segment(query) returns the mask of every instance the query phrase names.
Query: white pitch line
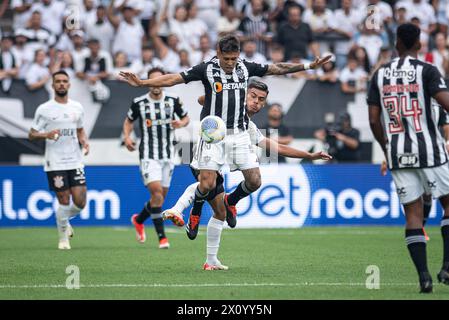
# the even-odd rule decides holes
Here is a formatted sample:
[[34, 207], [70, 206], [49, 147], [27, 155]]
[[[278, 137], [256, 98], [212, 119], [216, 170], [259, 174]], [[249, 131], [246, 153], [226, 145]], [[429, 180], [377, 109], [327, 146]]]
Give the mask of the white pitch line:
[[[207, 287], [295, 287], [332, 286], [355, 287], [360, 286], [365, 287], [366, 283], [321, 283], [306, 282], [302, 283], [229, 283], [215, 284], [211, 283], [207, 284], [164, 284], [160, 283], [148, 284], [80, 284], [80, 288], [162, 288], [181, 288], [190, 287], [194, 288], [196, 287], [200, 288]], [[66, 285], [56, 284], [19, 285], [14, 285], [10, 284], [8, 285], [0, 285], [0, 289], [53, 289], [66, 288]], [[380, 286], [417, 286], [417, 283], [380, 283]]]

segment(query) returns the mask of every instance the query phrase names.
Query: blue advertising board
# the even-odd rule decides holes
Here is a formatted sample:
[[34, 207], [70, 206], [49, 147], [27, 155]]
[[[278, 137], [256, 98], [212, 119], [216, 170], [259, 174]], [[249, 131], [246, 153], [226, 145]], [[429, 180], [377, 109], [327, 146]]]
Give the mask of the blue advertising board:
[[[401, 207], [390, 174], [384, 177], [379, 175], [379, 165], [312, 165], [281, 164], [261, 166], [263, 184], [260, 189], [241, 201], [237, 206], [239, 213], [237, 226], [244, 228], [262, 227], [264, 228], [289, 227], [293, 228], [316, 225], [404, 225], [404, 219]], [[72, 221], [76, 225], [104, 225], [129, 226], [131, 215], [140, 211], [150, 195], [143, 185], [137, 166], [88, 166], [85, 168], [88, 188], [88, 204], [79, 216]], [[48, 191], [47, 178], [41, 167], [13, 166], [1, 166], [0, 171], [0, 227], [27, 226], [53, 226], [55, 222], [54, 213], [58, 205], [54, 193]], [[195, 181], [187, 165], [176, 166], [164, 208], [172, 207], [186, 187]], [[225, 173], [225, 188], [229, 191], [236, 187], [243, 178], [240, 172]], [[438, 224], [441, 216], [441, 208], [439, 204], [434, 206], [428, 224]], [[206, 224], [211, 214], [211, 208], [205, 205], [200, 224]], [[188, 209], [183, 214], [188, 218]]]

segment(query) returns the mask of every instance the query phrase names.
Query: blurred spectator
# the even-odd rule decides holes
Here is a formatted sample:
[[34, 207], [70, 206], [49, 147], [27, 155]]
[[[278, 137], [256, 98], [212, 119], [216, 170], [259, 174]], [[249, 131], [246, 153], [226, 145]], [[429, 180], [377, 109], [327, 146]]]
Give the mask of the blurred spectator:
[[107, 20], [106, 9], [103, 5], [97, 7], [94, 19], [90, 20], [87, 20], [85, 28], [88, 39], [98, 39], [103, 50], [110, 52], [111, 50], [112, 41], [114, 40], [114, 29], [111, 23]]
[[77, 7], [79, 11], [79, 17], [76, 18], [80, 20], [79, 23], [81, 28], [86, 29], [86, 26], [95, 23], [95, 22], [97, 18], [97, 8], [98, 4], [93, 0], [82, 0], [82, 3], [77, 6]]
[[[320, 68], [316, 70], [316, 79], [321, 82], [334, 83], [336, 83], [339, 78], [339, 73], [337, 68], [336, 65], [335, 57], [333, 57], [329, 62], [325, 64]], [[332, 53], [328, 52], [323, 54], [323, 56], [326, 56]]]
[[198, 8], [198, 18], [205, 22], [208, 28], [210, 37], [212, 42], [215, 43], [217, 39], [217, 23], [220, 17], [220, 12], [221, 8], [222, 0], [196, 0], [195, 3]]
[[51, 76], [50, 72], [46, 64], [47, 57], [45, 51], [41, 49], [35, 51], [34, 61], [28, 70], [25, 78], [26, 84], [29, 90], [36, 90], [44, 87]]
[[167, 44], [165, 44], [163, 40], [158, 35], [159, 28], [159, 24], [157, 22], [150, 34], [151, 38], [156, 50], [157, 54], [163, 65], [165, 71], [172, 73], [176, 72], [180, 64], [178, 52], [178, 39], [176, 35], [172, 34], [167, 37]]
[[149, 70], [155, 67], [158, 67], [163, 69], [163, 65], [161, 61], [156, 57], [154, 56], [154, 52], [153, 48], [149, 47], [144, 47], [142, 50], [142, 59], [133, 61], [130, 68], [135, 73], [142, 79], [146, 79]]
[[77, 71], [83, 68], [84, 64], [84, 58], [90, 53], [89, 49], [85, 46], [85, 42], [84, 39], [85, 35], [83, 31], [81, 30], [74, 30], [70, 32], [70, 33], [73, 49], [71, 50], [70, 51], [72, 55], [75, 67], [76, 72]]
[[317, 42], [320, 48], [320, 51], [323, 52], [329, 51], [330, 47], [328, 42], [323, 38], [331, 31], [335, 28], [335, 20], [333, 12], [330, 9], [326, 8], [326, 0], [313, 0], [311, 9], [306, 9], [303, 15], [303, 21], [309, 25], [314, 35], [314, 37], [318, 38]]
[[[9, 4], [9, 0], [2, 0], [0, 4], [0, 19], [2, 18], [5, 13], [7, 9]], [[0, 27], [0, 40], [2, 37], [2, 33], [1, 24]]]
[[64, 52], [60, 51], [56, 53], [56, 58], [50, 69], [52, 74], [57, 71], [62, 70], [66, 72], [72, 80], [75, 77], [76, 73], [72, 55], [67, 51]]
[[358, 66], [362, 68], [367, 74], [371, 71], [371, 67], [367, 52], [365, 48], [356, 45], [351, 48], [351, 49], [348, 54], [348, 58], [350, 56], [354, 57], [357, 62]]
[[217, 28], [218, 36], [222, 37], [224, 35], [228, 33], [232, 33], [235, 32], [238, 28], [240, 24], [240, 20], [237, 12], [233, 6], [227, 6], [224, 10], [223, 14], [219, 19], [217, 24]]
[[[417, 15], [413, 15], [413, 16], [410, 20], [411, 23], [415, 25], [419, 28], [421, 29], [420, 38], [421, 45], [425, 47], [425, 51], [423, 50], [420, 51], [426, 53], [427, 53], [427, 49], [429, 44], [429, 34], [425, 33], [427, 32], [422, 31], [422, 28], [420, 19]], [[424, 49], [423, 47], [422, 49]]]
[[333, 160], [340, 163], [349, 162], [358, 162], [360, 159], [359, 147], [360, 143], [360, 131], [352, 127], [350, 114], [346, 113], [342, 113], [339, 118], [336, 124], [334, 121], [327, 121], [325, 129], [320, 129], [315, 132], [315, 137], [327, 145], [327, 152], [335, 159]]
[[396, 3], [396, 8], [404, 3], [407, 9], [407, 19], [410, 20], [414, 17], [418, 17], [422, 27], [421, 31], [429, 35], [433, 33], [436, 29], [436, 23], [437, 21], [434, 9], [427, 1], [421, 0], [403, 0]]
[[[154, 0], [155, 8], [155, 12], [154, 23], [158, 23], [159, 25], [158, 31], [158, 35], [164, 39], [170, 34], [170, 28], [166, 17], [174, 17], [175, 8], [180, 5], [184, 4], [183, 0]], [[152, 29], [150, 27], [150, 38]]]
[[19, 65], [19, 69], [18, 78], [21, 79], [25, 79], [28, 69], [34, 60], [34, 56], [33, 51], [27, 49], [26, 44], [28, 40], [24, 29], [20, 29], [15, 31], [15, 43], [13, 46], [12, 51], [17, 60], [17, 64]]
[[269, 58], [269, 62], [267, 63], [271, 64], [280, 63], [285, 61], [284, 56], [284, 51], [283, 47], [277, 44], [273, 44], [270, 49]]
[[310, 49], [313, 56], [319, 56], [319, 48], [317, 44], [314, 40], [313, 34], [308, 24], [301, 21], [301, 9], [297, 6], [291, 6], [288, 11], [288, 22], [285, 23], [278, 28], [277, 38], [277, 42], [284, 46], [285, 52], [285, 57], [288, 61], [291, 57], [291, 54], [296, 51], [303, 57], [308, 57], [308, 46]]
[[176, 72], [179, 73], [183, 71], [192, 67], [192, 65], [190, 61], [189, 53], [187, 50], [183, 49], [182, 48], [179, 52], [179, 64]]
[[435, 48], [430, 53], [429, 62], [433, 64], [437, 67], [440, 72], [442, 76], [446, 78], [449, 74], [449, 51], [446, 47], [446, 36], [442, 33], [437, 33], [435, 36]]
[[33, 4], [32, 11], [39, 11], [42, 16], [42, 27], [50, 31], [54, 35], [58, 35], [62, 33], [62, 27], [64, 20], [64, 16], [66, 9], [65, 2], [61, 1], [49, 0], [41, 0], [41, 2]]
[[213, 58], [216, 54], [216, 50], [212, 50], [210, 43], [210, 41], [209, 36], [205, 34], [205, 35], [201, 36], [200, 39], [200, 46], [198, 51], [193, 52], [190, 54], [192, 63], [192, 65], [200, 64], [201, 62], [208, 61]]
[[[282, 110], [282, 106], [278, 103], [274, 103], [269, 106], [268, 112], [268, 122], [264, 125], [260, 127], [266, 129], [266, 137], [276, 141], [280, 144], [288, 145], [293, 141], [293, 137], [290, 133], [289, 128], [283, 124], [283, 117], [284, 115]], [[281, 156], [278, 156], [278, 163], [285, 163], [286, 161], [285, 157]]]
[[0, 80], [1, 90], [4, 92], [8, 92], [10, 89], [12, 83], [12, 79], [17, 77], [19, 71], [19, 67], [17, 59], [14, 55], [12, 50], [13, 46], [13, 39], [12, 35], [4, 35], [0, 42]]
[[390, 62], [392, 58], [392, 52], [390, 48], [388, 47], [383, 47], [380, 52], [377, 63], [376, 64], [371, 70], [370, 74], [374, 74], [375, 71], [383, 65]]
[[[200, 47], [200, 40], [202, 36], [208, 34], [208, 28], [205, 22], [197, 17], [197, 6], [193, 2], [188, 9], [188, 18], [187, 25], [190, 33], [189, 38], [189, 44], [194, 50], [198, 50]], [[189, 53], [193, 53], [192, 49]]]
[[139, 16], [139, 20], [141, 21], [142, 27], [145, 33], [146, 38], [149, 38], [150, 29], [152, 21], [156, 13], [157, 7], [156, 1], [154, 0], [143, 0], [142, 11]]
[[362, 19], [359, 17], [359, 12], [352, 8], [352, 0], [342, 0], [342, 8], [336, 10], [334, 16], [335, 22], [334, 24], [335, 32], [344, 37], [344, 39], [336, 41], [334, 50], [336, 57], [336, 64], [339, 69], [342, 69], [346, 64], [346, 58], [352, 44], [352, 39], [357, 28]]
[[190, 37], [192, 36], [193, 30], [190, 29], [187, 22], [188, 16], [188, 11], [184, 5], [178, 5], [175, 10], [174, 17], [165, 17], [165, 15], [162, 17], [168, 19], [168, 23], [170, 28], [170, 34], [175, 34], [179, 42], [178, 47], [190, 50], [194, 48], [192, 48], [190, 42]]
[[241, 41], [252, 40], [256, 42], [256, 48], [257, 52], [263, 55], [267, 55], [267, 49], [272, 39], [272, 34], [270, 28], [269, 21], [264, 17], [263, 8], [264, 3], [263, 0], [250, 0], [250, 8], [249, 12], [242, 20], [239, 26], [239, 30], [238, 35]]
[[58, 39], [55, 45], [55, 49], [59, 51], [71, 51], [75, 48], [74, 47], [71, 37], [71, 32], [74, 31], [65, 24], [64, 25], [63, 32], [57, 37]]
[[105, 80], [109, 77], [111, 70], [111, 58], [108, 52], [100, 50], [100, 44], [98, 40], [94, 39], [90, 39], [88, 42], [89, 54], [85, 56], [83, 60], [83, 64], [79, 70], [77, 70], [77, 77], [83, 80], [85, 80], [91, 85], [95, 85], [97, 81]]
[[447, 16], [447, 7], [449, 3], [447, 0], [431, 0], [431, 4], [436, 14], [437, 24], [437, 28], [438, 32], [442, 32], [443, 34], [447, 34], [449, 24], [449, 20]]
[[256, 42], [252, 40], [249, 40], [243, 43], [243, 49], [239, 57], [248, 61], [257, 63], [262, 64], [266, 64], [266, 60], [265, 56], [258, 52], [257, 53], [257, 49]]
[[144, 8], [144, 4], [142, 0], [116, 0], [114, 4], [115, 9], [119, 11], [122, 11], [125, 7], [129, 7], [133, 9], [136, 15], [136, 16], [140, 15], [142, 11]]
[[407, 22], [408, 22], [407, 15], [407, 7], [405, 2], [401, 2], [396, 5], [394, 12], [394, 18], [390, 24], [389, 25], [390, 31], [392, 35], [393, 39], [389, 42], [393, 45], [394, 45], [394, 36], [395, 38], [397, 28], [398, 26]]
[[358, 66], [357, 60], [352, 56], [348, 56], [347, 66], [341, 71], [340, 76], [341, 88], [344, 93], [353, 94], [360, 92], [366, 91], [367, 74], [362, 68]]
[[[369, 15], [374, 14], [374, 20], [371, 24], [375, 24], [374, 27], [377, 28], [381, 27], [384, 23], [387, 24], [391, 23], [393, 19], [393, 11], [391, 5], [383, 1], [379, 0], [368, 0], [365, 2], [358, 5], [359, 11], [359, 15], [362, 19], [366, 19]], [[375, 8], [373, 11], [373, 7]]]
[[32, 13], [31, 8], [33, 4], [36, 1], [32, 0], [12, 0], [11, 3], [11, 7], [13, 10], [14, 15], [13, 18], [13, 28], [16, 32], [19, 29], [26, 28]]
[[32, 14], [28, 24], [29, 26], [25, 29], [26, 35], [28, 39], [27, 46], [30, 50], [34, 51], [38, 49], [42, 49], [46, 51], [56, 43], [56, 36], [46, 29], [43, 28], [41, 24], [42, 18], [42, 14], [38, 11], [34, 11]]
[[307, 6], [305, 2], [309, 2], [305, 0], [276, 0], [276, 5], [275, 3], [274, 8], [269, 15], [269, 20], [274, 22], [276, 24], [277, 28], [284, 23], [288, 21], [288, 12], [291, 7], [299, 7], [302, 13], [304, 11]]
[[361, 23], [361, 32], [356, 34], [354, 38], [356, 44], [361, 47], [365, 49], [369, 60], [370, 65], [375, 65], [380, 52], [380, 49], [385, 46], [388, 46], [388, 38], [387, 34], [383, 31], [379, 31], [373, 28], [368, 27], [367, 23]]
[[113, 61], [113, 67], [110, 76], [111, 79], [119, 79], [120, 77], [119, 75], [121, 71], [128, 72], [133, 72], [125, 52], [119, 51], [115, 53]]
[[141, 59], [141, 52], [143, 39], [145, 34], [141, 25], [135, 18], [136, 17], [136, 13], [133, 7], [126, 5], [126, 2], [121, 10], [123, 18], [113, 14], [114, 0], [111, 1], [107, 11], [108, 17], [115, 30], [115, 38], [112, 51], [114, 54], [119, 51], [122, 51], [126, 53], [130, 61]]

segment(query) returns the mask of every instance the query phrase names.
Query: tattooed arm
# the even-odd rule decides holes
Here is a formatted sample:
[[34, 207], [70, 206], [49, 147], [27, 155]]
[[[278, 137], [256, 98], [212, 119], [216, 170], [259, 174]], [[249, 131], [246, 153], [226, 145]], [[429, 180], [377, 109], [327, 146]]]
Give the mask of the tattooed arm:
[[330, 55], [323, 58], [316, 58], [315, 62], [310, 63], [308, 67], [307, 66], [303, 64], [285, 63], [277, 63], [269, 65], [268, 68], [266, 75], [283, 75], [291, 73], [295, 73], [300, 71], [304, 71], [310, 69], [315, 69], [323, 65], [328, 62], [331, 58], [332, 56]]

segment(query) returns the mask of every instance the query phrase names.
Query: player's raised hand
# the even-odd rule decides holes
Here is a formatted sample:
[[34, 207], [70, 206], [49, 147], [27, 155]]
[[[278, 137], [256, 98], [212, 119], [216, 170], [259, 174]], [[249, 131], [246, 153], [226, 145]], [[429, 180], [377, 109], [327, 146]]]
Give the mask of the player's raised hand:
[[121, 71], [119, 74], [119, 80], [126, 82], [131, 85], [135, 87], [141, 86], [141, 81], [137, 75], [135, 74], [134, 73]]
[[124, 139], [124, 143], [127, 149], [132, 152], [132, 151], [136, 150], [136, 145], [135, 141], [130, 138], [131, 137], [127, 137]]
[[384, 159], [381, 165], [380, 170], [382, 176], [386, 176], [387, 172], [387, 163]]
[[332, 59], [332, 55], [328, 55], [323, 58], [319, 57], [315, 57], [317, 58], [310, 64], [310, 68], [312, 69], [316, 69], [320, 67], [328, 62]]
[[52, 140], [57, 141], [59, 139], [60, 135], [60, 130], [58, 129], [54, 129], [56, 130], [53, 130], [47, 133], [47, 134], [46, 138]]
[[332, 159], [332, 156], [322, 151], [318, 151], [320, 152], [316, 152], [312, 153], [310, 159], [313, 160], [323, 160], [328, 161]]

